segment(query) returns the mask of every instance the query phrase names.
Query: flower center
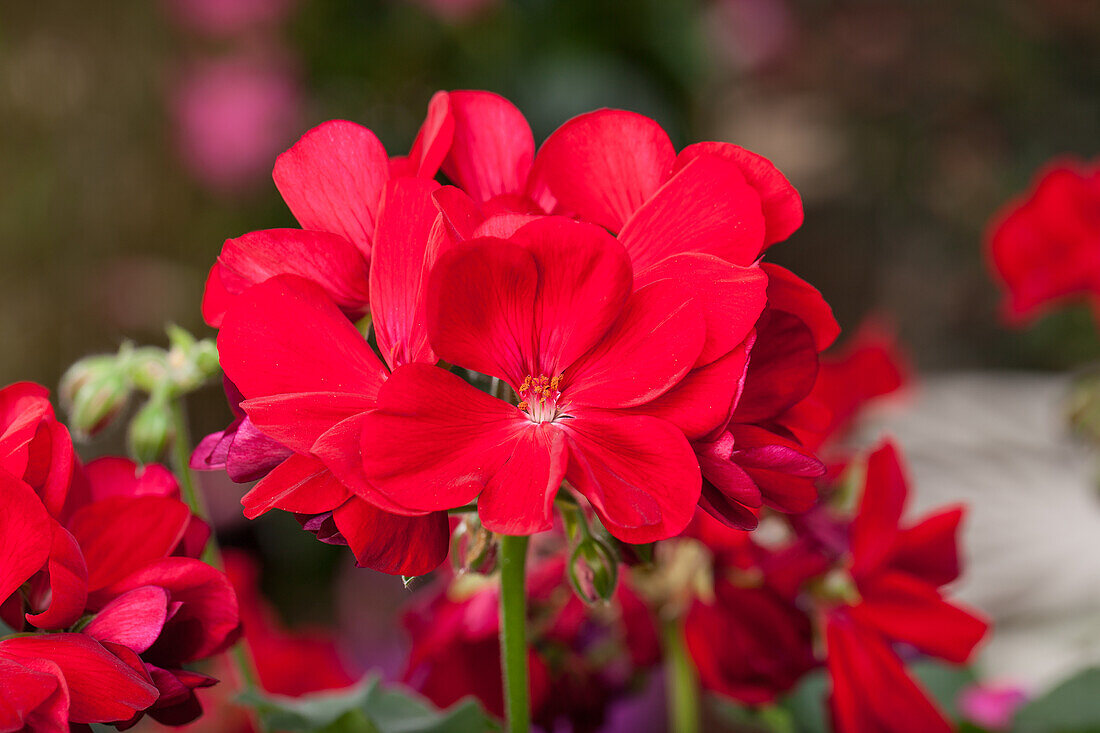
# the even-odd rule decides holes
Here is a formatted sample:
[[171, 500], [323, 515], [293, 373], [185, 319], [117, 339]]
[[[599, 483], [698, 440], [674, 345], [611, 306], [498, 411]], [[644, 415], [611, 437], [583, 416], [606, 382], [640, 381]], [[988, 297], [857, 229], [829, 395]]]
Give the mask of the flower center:
[[521, 410], [527, 413], [533, 422], [548, 422], [554, 420], [558, 414], [558, 401], [561, 396], [560, 388], [562, 380], [561, 375], [550, 378], [544, 375], [535, 376], [527, 375], [519, 387], [518, 394], [520, 401], [517, 406]]

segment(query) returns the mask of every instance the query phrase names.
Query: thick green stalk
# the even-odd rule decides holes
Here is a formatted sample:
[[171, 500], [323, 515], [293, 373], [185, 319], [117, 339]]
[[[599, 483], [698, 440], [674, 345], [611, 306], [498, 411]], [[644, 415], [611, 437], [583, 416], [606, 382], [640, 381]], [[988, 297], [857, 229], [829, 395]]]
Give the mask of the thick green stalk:
[[668, 706], [669, 729], [673, 733], [698, 733], [700, 729], [700, 698], [695, 669], [685, 646], [682, 629], [676, 621], [669, 621], [663, 624], [662, 634], [666, 663], [666, 691]]
[[527, 733], [530, 729], [530, 706], [528, 682], [528, 654], [526, 638], [526, 609], [525, 568], [528, 540], [527, 536], [500, 536], [501, 589], [501, 620], [500, 627], [501, 659], [505, 690], [507, 729], [508, 733]]

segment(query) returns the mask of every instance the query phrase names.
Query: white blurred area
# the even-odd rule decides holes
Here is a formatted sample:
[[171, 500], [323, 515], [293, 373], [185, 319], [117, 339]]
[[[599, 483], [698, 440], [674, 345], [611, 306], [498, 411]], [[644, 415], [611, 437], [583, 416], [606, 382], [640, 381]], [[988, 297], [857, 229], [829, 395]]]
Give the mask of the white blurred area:
[[970, 506], [963, 533], [964, 574], [956, 587], [959, 600], [985, 611], [994, 621], [994, 631], [980, 651], [977, 667], [988, 681], [1019, 684], [1032, 693], [1042, 692], [1079, 669], [1100, 664], [1100, 455], [1071, 436], [1065, 415], [1070, 379], [1060, 376], [968, 373], [924, 377], [901, 404], [886, 405], [868, 414], [853, 438], [858, 446], [869, 446], [886, 434], [894, 436], [907, 459], [911, 481], [908, 521], [944, 503], [963, 502]]

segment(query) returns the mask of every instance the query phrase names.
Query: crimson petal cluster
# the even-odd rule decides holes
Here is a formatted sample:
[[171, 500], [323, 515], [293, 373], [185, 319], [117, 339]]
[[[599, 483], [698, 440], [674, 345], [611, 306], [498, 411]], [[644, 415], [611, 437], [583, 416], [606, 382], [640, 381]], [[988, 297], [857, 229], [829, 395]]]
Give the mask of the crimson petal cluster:
[[[818, 292], [784, 268], [758, 262], [767, 247], [788, 237], [803, 221], [799, 194], [768, 160], [729, 143], [699, 143], [677, 153], [658, 122], [631, 112], [602, 109], [567, 121], [538, 148], [523, 114], [504, 98], [484, 91], [437, 92], [408, 157], [390, 157], [371, 131], [347, 121], [324, 122], [277, 159], [275, 183], [302, 228], [260, 231], [227, 241], [207, 281], [203, 315], [215, 328], [231, 403], [238, 405], [234, 425], [204, 441], [192, 460], [197, 468], [226, 468], [236, 480], [262, 479], [243, 501], [250, 518], [275, 508], [293, 513], [323, 541], [348, 544], [360, 564], [392, 573], [421, 574], [439, 565], [448, 550], [446, 511], [475, 501], [485, 527], [505, 534], [529, 534], [550, 528], [553, 500], [562, 482], [590, 505], [613, 535], [632, 544], [664, 539], [683, 531], [698, 504], [733, 527], [752, 528], [763, 505], [794, 513], [811, 507], [822, 466], [797, 438], [794, 408], [813, 387], [819, 354], [838, 333], [831, 312]], [[354, 323], [368, 313], [377, 352]], [[434, 180], [441, 170], [452, 186]]]
[[72, 724], [112, 723], [121, 729], [133, 724], [145, 714], [169, 724], [187, 723], [202, 714], [193, 690], [215, 684], [217, 679], [186, 669], [191, 663], [223, 651], [237, 639], [240, 626], [236, 597], [224, 574], [198, 559], [209, 537], [209, 528], [180, 501], [179, 487], [170, 471], [154, 464], [140, 470], [129, 459], [106, 457], [81, 466], [65, 428], [56, 420], [44, 387], [22, 382], [0, 390], [0, 620], [18, 634], [0, 639], [0, 730], [67, 731]]

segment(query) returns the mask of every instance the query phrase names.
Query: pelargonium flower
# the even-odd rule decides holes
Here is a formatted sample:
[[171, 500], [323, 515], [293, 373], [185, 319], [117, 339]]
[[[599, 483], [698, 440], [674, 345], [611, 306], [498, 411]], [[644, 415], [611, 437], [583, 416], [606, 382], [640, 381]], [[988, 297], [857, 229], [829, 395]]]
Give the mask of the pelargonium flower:
[[58, 514], [64, 504], [72, 477], [75, 455], [68, 430], [57, 419], [48, 398], [48, 391], [40, 385], [23, 382], [10, 385], [0, 390], [0, 468], [21, 479], [35, 490], [51, 513]]
[[[519, 397], [518, 406], [485, 394], [445, 370], [420, 364], [397, 369], [379, 393], [378, 409], [363, 418], [361, 450], [366, 476], [383, 496], [407, 510], [424, 511], [460, 506], [478, 498], [478, 512], [488, 530], [509, 534], [531, 534], [551, 527], [551, 506], [562, 479], [586, 497], [610, 531], [625, 542], [648, 542], [677, 534], [689, 522], [702, 481], [694, 454], [677, 421], [708, 420], [715, 426], [725, 419], [737, 385], [732, 379], [663, 404], [658, 400], [676, 387], [696, 363], [707, 341], [707, 324], [694, 298], [680, 282], [662, 278], [632, 293], [632, 269], [623, 247], [599, 227], [550, 216], [524, 225], [509, 239], [474, 239], [442, 254], [433, 269], [427, 296], [428, 331], [434, 351], [446, 361], [505, 381]], [[743, 311], [748, 323], [730, 325], [746, 332], [764, 303], [760, 292], [756, 308]]]
[[692, 534], [706, 542], [713, 555], [714, 598], [694, 600], [684, 619], [685, 642], [704, 687], [748, 705], [765, 705], [793, 687], [808, 672], [819, 665], [814, 654], [812, 620], [797, 599], [806, 582], [826, 570], [828, 559], [797, 540], [778, 549], [768, 549], [754, 543], [747, 532], [729, 529], [706, 515], [698, 516]]
[[[655, 666], [660, 657], [659, 639], [654, 616], [631, 587], [629, 575], [623, 578], [605, 612], [594, 614], [568, 588], [563, 558], [549, 557], [536, 560], [528, 577], [527, 588], [533, 632], [528, 660], [534, 721], [548, 731], [567, 720], [575, 731], [599, 731], [611, 700], [626, 695], [635, 676]], [[412, 642], [403, 680], [442, 708], [470, 695], [475, 697], [494, 715], [503, 716], [504, 706], [499, 651], [499, 585], [486, 578], [471, 575], [445, 579], [427, 596], [412, 603], [401, 618]], [[605, 663], [609, 647], [618, 650], [615, 664]]]
[[988, 251], [991, 264], [1006, 291], [1002, 307], [1003, 314], [1010, 323], [1022, 324], [1030, 321], [1055, 304], [1074, 298], [1084, 298], [1096, 311], [1100, 299], [1100, 176], [1095, 165], [1070, 160], [1055, 163], [1042, 173], [1029, 193], [1008, 205], [995, 219], [988, 236]]
[[383, 357], [381, 361], [358, 330], [319, 285], [295, 275], [281, 274], [243, 292], [226, 315], [217, 341], [225, 375], [244, 398], [236, 427], [211, 442], [226, 444], [227, 468], [239, 454], [243, 478], [264, 476], [243, 500], [246, 516], [253, 518], [273, 509], [294, 512], [321, 540], [349, 545], [361, 565], [396, 574], [417, 575], [431, 571], [446, 557], [449, 532], [445, 512], [412, 512], [394, 506], [365, 479], [358, 455], [359, 424], [375, 405], [378, 392], [391, 370], [412, 362], [435, 363], [423, 326], [421, 285], [434, 258], [436, 210], [431, 197], [439, 184], [422, 179], [404, 178], [387, 183], [378, 214], [371, 272], [370, 304], [376, 340]]
[[908, 527], [898, 526], [908, 491], [895, 448], [887, 442], [869, 457], [863, 495], [850, 529], [850, 574], [854, 585], [846, 600], [825, 614], [828, 669], [832, 680], [832, 710], [840, 733], [868, 733], [885, 729], [908, 731], [951, 731], [950, 724], [908, 672], [891, 645], [896, 642], [907, 644], [921, 652], [957, 664], [966, 662], [988, 629], [987, 622], [971, 611], [945, 599], [940, 588], [958, 577], [960, 568], [956, 536], [963, 513], [961, 506], [941, 510]]

